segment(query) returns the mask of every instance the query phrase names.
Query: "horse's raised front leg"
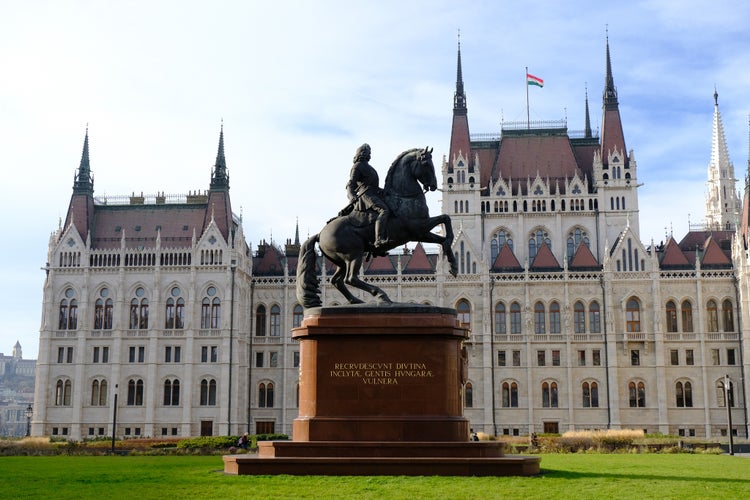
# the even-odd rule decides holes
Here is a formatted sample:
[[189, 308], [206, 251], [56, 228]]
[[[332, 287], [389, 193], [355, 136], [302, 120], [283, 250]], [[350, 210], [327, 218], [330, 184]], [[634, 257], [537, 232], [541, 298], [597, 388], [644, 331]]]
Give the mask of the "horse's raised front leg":
[[386, 293], [378, 287], [367, 283], [363, 281], [359, 278], [359, 271], [361, 267], [362, 256], [360, 256], [355, 259], [347, 263], [346, 284], [347, 284], [365, 291], [376, 297], [381, 302], [388, 303], [392, 303], [392, 302]]
[[[452, 245], [454, 237], [450, 216], [442, 213], [441, 215], [429, 218], [425, 227], [424, 232], [417, 240], [429, 243], [436, 243], [440, 245], [446, 258], [450, 265], [449, 273], [455, 277], [458, 271], [458, 264], [455, 256], [452, 250]], [[440, 224], [444, 225], [446, 236], [440, 236], [429, 231]]]
[[346, 270], [344, 266], [337, 266], [336, 270], [331, 278], [331, 282], [339, 292], [343, 294], [346, 299], [350, 304], [354, 304], [363, 303], [364, 301], [354, 296], [346, 286], [345, 281]]

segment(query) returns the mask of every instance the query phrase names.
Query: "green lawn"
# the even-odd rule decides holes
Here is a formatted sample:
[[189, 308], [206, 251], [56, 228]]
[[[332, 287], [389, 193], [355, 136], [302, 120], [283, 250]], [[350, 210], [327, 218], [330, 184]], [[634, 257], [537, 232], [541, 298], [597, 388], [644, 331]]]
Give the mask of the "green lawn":
[[220, 456], [100, 456], [0, 457], [0, 473], [3, 478], [0, 498], [101, 498], [128, 498], [132, 500], [186, 498], [362, 498], [415, 499], [476, 498], [484, 500], [494, 498], [577, 498], [662, 498], [750, 498], [750, 459], [718, 455], [663, 454], [624, 455], [616, 454], [556, 454], [542, 456], [543, 474], [537, 477], [420, 477], [228, 476], [223, 474], [223, 462]]

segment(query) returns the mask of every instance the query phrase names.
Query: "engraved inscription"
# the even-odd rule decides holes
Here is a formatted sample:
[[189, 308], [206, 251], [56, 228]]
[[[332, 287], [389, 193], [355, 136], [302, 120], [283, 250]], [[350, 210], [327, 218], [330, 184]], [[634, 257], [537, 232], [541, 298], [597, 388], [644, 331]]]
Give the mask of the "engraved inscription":
[[359, 379], [364, 385], [397, 385], [408, 382], [410, 379], [429, 378], [434, 378], [433, 370], [426, 363], [412, 362], [335, 362], [329, 371], [330, 378]]

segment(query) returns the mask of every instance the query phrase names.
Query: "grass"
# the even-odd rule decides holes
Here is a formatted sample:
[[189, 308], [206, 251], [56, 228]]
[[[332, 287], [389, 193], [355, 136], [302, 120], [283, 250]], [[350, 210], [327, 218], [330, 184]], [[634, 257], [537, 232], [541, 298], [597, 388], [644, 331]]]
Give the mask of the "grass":
[[536, 477], [415, 477], [229, 476], [223, 474], [223, 462], [220, 456], [88, 456], [0, 457], [0, 469], [4, 478], [0, 498], [95, 498], [143, 500], [155, 498], [281, 498], [424, 499], [561, 498], [660, 498], [750, 498], [750, 459], [722, 455], [668, 454], [542, 454], [543, 475]]

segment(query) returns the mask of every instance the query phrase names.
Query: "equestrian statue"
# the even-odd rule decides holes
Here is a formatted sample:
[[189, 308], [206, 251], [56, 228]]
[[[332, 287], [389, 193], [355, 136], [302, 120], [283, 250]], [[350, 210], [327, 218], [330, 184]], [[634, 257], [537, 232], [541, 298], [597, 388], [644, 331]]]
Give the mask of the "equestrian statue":
[[[412, 241], [439, 244], [450, 265], [450, 273], [455, 276], [457, 272], [457, 263], [451, 248], [454, 237], [450, 217], [446, 214], [430, 217], [424, 193], [437, 190], [437, 182], [430, 148], [408, 150], [398, 155], [390, 167], [383, 188], [378, 187], [379, 181], [377, 171], [369, 164], [371, 149], [367, 143], [357, 149], [346, 188], [350, 203], [325, 225], [319, 233], [308, 238], [301, 247], [297, 267], [297, 299], [304, 308], [318, 307], [322, 305], [316, 266], [317, 254], [314, 247], [317, 242], [322, 254], [338, 267], [331, 278], [331, 282], [345, 297], [351, 305], [364, 302], [352, 294], [347, 285], [366, 291], [383, 303], [392, 303], [386, 293], [381, 289], [360, 279], [359, 274], [364, 258], [376, 255], [385, 255], [391, 249]], [[441, 223], [444, 227], [445, 236], [430, 231]]]

